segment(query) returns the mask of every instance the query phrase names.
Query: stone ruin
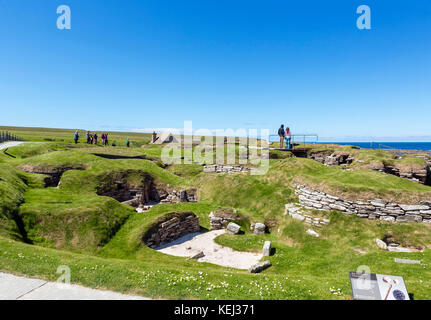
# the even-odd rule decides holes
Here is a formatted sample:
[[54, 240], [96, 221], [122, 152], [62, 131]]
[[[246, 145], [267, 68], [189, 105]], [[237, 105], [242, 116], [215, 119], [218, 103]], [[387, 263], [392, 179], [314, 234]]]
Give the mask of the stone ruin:
[[210, 220], [210, 224], [211, 230], [216, 230], [225, 229], [229, 223], [238, 220], [242, 218], [239, 214], [238, 215], [236, 209], [218, 207], [215, 211], [210, 212], [209, 216]]
[[383, 201], [382, 199], [362, 200], [358, 200], [354, 201], [345, 199], [328, 194], [321, 191], [312, 189], [302, 185], [297, 185], [295, 192], [299, 196], [300, 205], [307, 209], [321, 210], [328, 211], [334, 210], [349, 214], [354, 214], [359, 217], [374, 220], [378, 219], [383, 221], [410, 222], [418, 222], [431, 223], [431, 201], [423, 201], [417, 204], [401, 204]]
[[63, 166], [51, 168], [40, 167], [34, 166], [27, 164], [17, 167], [21, 170], [30, 173], [46, 175], [47, 177], [44, 178], [44, 187], [57, 187], [60, 185], [60, 181], [62, 176], [66, 171], [73, 170], [84, 170], [84, 167], [76, 166]]
[[395, 166], [385, 163], [378, 165], [374, 164], [370, 169], [394, 175], [403, 178], [419, 183], [426, 185], [431, 185], [431, 174], [430, 163], [427, 162], [426, 166], [422, 168], [409, 169], [406, 171], [401, 170]]
[[230, 165], [206, 165], [208, 166], [204, 166], [203, 171], [206, 173], [230, 173], [247, 172], [251, 171], [251, 169], [246, 167]]
[[[393, 175], [426, 185], [431, 185], [431, 159], [424, 157], [418, 157], [420, 158], [424, 158], [426, 165], [421, 168], [410, 168], [405, 171], [403, 171], [396, 167], [387, 163], [375, 163], [370, 165], [369, 169]], [[327, 166], [333, 166], [348, 165], [352, 163], [355, 159], [350, 155], [348, 151], [340, 151], [330, 152], [324, 151], [326, 152], [312, 152], [308, 154], [308, 158], [319, 162]], [[357, 160], [358, 164], [362, 160]]]
[[142, 239], [145, 244], [149, 247], [153, 249], [165, 244], [173, 241], [177, 239], [190, 233], [200, 232], [199, 218], [192, 212], [178, 212], [169, 214], [154, 224], [144, 235]]
[[187, 190], [180, 190], [178, 191], [168, 186], [154, 183], [153, 178], [148, 174], [141, 172], [138, 173], [143, 177], [140, 183], [133, 185], [127, 182], [127, 176], [132, 173], [136, 174], [137, 172], [131, 170], [126, 172], [116, 173], [115, 177], [109, 176], [97, 187], [97, 194], [99, 195], [111, 197], [122, 203], [136, 208], [138, 212], [142, 212], [148, 210], [154, 205], [160, 203], [196, 202], [197, 200], [195, 195], [196, 189], [191, 188]]
[[345, 151], [337, 151], [335, 152], [313, 152], [308, 155], [308, 158], [319, 162], [327, 166], [347, 165], [352, 163], [354, 160], [354, 158], [350, 156], [349, 152]]

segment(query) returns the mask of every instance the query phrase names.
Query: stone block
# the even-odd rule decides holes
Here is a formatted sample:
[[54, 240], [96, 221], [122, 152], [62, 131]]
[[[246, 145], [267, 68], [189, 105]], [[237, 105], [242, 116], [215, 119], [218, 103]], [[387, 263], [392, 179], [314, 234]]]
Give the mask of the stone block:
[[270, 261], [268, 260], [266, 260], [266, 261], [258, 263], [250, 267], [248, 270], [251, 273], [259, 273], [264, 270], [271, 266], [272, 265]]
[[262, 252], [263, 256], [270, 256], [271, 254], [271, 241], [265, 241], [264, 244]]

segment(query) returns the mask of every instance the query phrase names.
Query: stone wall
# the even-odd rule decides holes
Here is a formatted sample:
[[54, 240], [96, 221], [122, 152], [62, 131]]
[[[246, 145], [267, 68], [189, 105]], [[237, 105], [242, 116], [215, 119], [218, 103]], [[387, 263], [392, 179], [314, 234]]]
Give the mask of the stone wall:
[[[425, 166], [421, 168], [411, 168], [404, 171], [401, 170], [395, 166], [383, 163], [374, 163], [369, 166], [369, 169], [386, 173], [387, 174], [391, 174], [403, 178], [408, 179], [415, 182], [427, 185], [431, 185], [431, 161], [427, 158], [423, 158], [426, 162]], [[327, 166], [350, 165], [355, 159], [350, 155], [348, 151], [337, 151], [335, 152], [312, 152], [308, 154], [308, 158], [319, 162]], [[364, 161], [357, 160], [358, 164], [359, 163]]]
[[240, 166], [228, 165], [206, 165], [208, 166], [204, 166], [204, 172], [207, 173], [230, 173], [243, 172], [247, 172], [251, 170], [250, 168]]
[[321, 163], [328, 166], [343, 165], [351, 164], [353, 162], [354, 158], [350, 156], [349, 152], [343, 151], [338, 151], [334, 152], [316, 152], [308, 154], [308, 158], [312, 159]]
[[419, 183], [427, 185], [431, 185], [431, 181], [430, 179], [431, 175], [430, 166], [428, 162], [425, 167], [419, 168], [414, 168], [408, 169], [403, 171], [396, 167], [388, 164], [383, 164], [379, 165], [374, 163], [370, 168], [370, 169], [394, 175], [403, 178]]
[[191, 190], [170, 190], [172, 191], [164, 190], [158, 190], [158, 192], [157, 192], [160, 203], [168, 203], [189, 202], [196, 202], [197, 200], [195, 194], [196, 190], [189, 189]]
[[169, 215], [163, 220], [159, 222], [152, 226], [148, 232], [143, 236], [143, 240], [145, 244], [151, 248], [155, 248], [170, 242], [190, 233], [199, 232], [200, 230], [199, 219], [194, 213], [190, 212], [184, 212], [182, 213], [176, 213]]
[[298, 195], [300, 203], [304, 208], [309, 209], [325, 210], [327, 211], [334, 210], [349, 214], [354, 214], [362, 218], [367, 218], [372, 220], [379, 219], [385, 221], [410, 222], [420, 222], [431, 223], [431, 202], [425, 201], [415, 205], [407, 204], [389, 203], [380, 199], [351, 201], [340, 198], [317, 190], [313, 190], [303, 185], [297, 185], [296, 194]]

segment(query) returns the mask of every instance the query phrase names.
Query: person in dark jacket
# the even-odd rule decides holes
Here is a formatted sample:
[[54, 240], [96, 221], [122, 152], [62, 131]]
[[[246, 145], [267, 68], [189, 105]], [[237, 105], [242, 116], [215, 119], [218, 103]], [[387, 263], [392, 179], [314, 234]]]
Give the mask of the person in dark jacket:
[[278, 134], [280, 141], [279, 139], [280, 144], [280, 148], [283, 148], [284, 146], [285, 131], [284, 126], [282, 123], [281, 126], [278, 130]]
[[77, 129], [74, 134], [73, 140], [74, 139], [76, 145], [78, 143], [79, 135], [79, 134]]

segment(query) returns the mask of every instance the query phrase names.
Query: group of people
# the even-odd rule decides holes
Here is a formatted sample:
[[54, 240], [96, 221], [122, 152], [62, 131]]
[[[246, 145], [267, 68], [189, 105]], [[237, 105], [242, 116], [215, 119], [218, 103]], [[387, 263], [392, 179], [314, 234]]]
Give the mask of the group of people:
[[[97, 133], [92, 134], [90, 131], [87, 131], [86, 136], [87, 140], [87, 144], [97, 144], [98, 141], [98, 137]], [[108, 134], [104, 133], [102, 133], [100, 139], [101, 137], [102, 143], [102, 145], [108, 145]]]
[[284, 148], [291, 149], [291, 133], [289, 127], [284, 128], [284, 126], [282, 123], [278, 131], [278, 135], [280, 139], [280, 148]]
[[[86, 143], [89, 144], [93, 144], [97, 145], [99, 136], [95, 132], [94, 134], [89, 131], [87, 131], [86, 136]], [[106, 133], [102, 133], [100, 137], [103, 145], [107, 146], [108, 144], [108, 134]], [[78, 130], [76, 130], [73, 137], [75, 144], [77, 144], [79, 140], [79, 134]], [[130, 142], [128, 138], [127, 138], [126, 142], [126, 146], [129, 147], [130, 147]], [[111, 145], [115, 146], [115, 144], [113, 144]]]

